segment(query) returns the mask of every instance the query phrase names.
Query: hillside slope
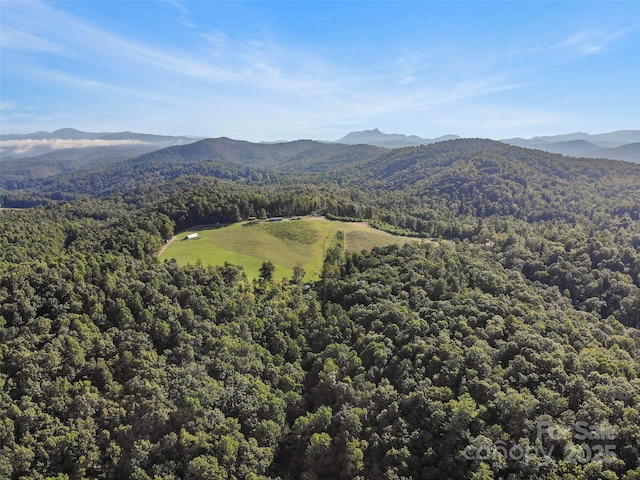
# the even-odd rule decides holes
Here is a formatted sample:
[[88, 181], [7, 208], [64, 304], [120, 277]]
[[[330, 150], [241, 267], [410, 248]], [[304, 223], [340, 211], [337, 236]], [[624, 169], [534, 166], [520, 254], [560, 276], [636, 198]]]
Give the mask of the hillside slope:
[[[157, 261], [154, 255], [169, 220], [153, 208], [129, 208], [122, 203], [93, 200], [55, 205], [47, 209], [0, 212], [0, 319], [0, 411], [3, 421], [0, 467], [1, 478], [186, 478], [239, 478], [345, 480], [356, 478], [427, 478], [433, 480], [466, 480], [470, 478], [536, 478], [542, 480], [633, 479], [639, 471], [640, 335], [614, 318], [576, 308], [562, 290], [525, 277], [517, 262], [534, 262], [518, 242], [500, 249], [512, 259], [507, 267], [493, 251], [467, 242], [396, 246], [345, 254], [334, 250], [325, 258], [321, 281], [308, 288], [298, 279], [263, 278], [250, 283], [233, 264], [214, 268]], [[606, 450], [609, 454], [598, 461], [579, 453]], [[573, 248], [569, 239], [554, 254]]]
[[[324, 259], [329, 250], [338, 246], [348, 252], [356, 252], [393, 244], [402, 244], [420, 241], [414, 238], [395, 236], [372, 228], [366, 225], [346, 222], [329, 221], [321, 217], [311, 217], [304, 219], [290, 220], [286, 219], [280, 222], [247, 222], [221, 227], [186, 230], [159, 255], [159, 259], [176, 259], [181, 265], [200, 262], [204, 265], [222, 265], [226, 262], [242, 266], [249, 279], [259, 278], [259, 270], [263, 262], [270, 261], [275, 267], [275, 278], [285, 277], [292, 278], [295, 267], [300, 267], [306, 272], [305, 280], [319, 281]], [[184, 240], [186, 235], [198, 232], [198, 238], [193, 240]]]
[[376, 157], [387, 150], [367, 145], [351, 145], [330, 144], [308, 140], [270, 144], [254, 143], [223, 138], [202, 140], [186, 145], [173, 146], [155, 151], [130, 159], [88, 165], [80, 171], [70, 171], [43, 179], [41, 175], [28, 177], [29, 171], [21, 170], [27, 176], [21, 176], [12, 170], [12, 175], [0, 180], [0, 186], [10, 190], [22, 188], [35, 188], [41, 191], [101, 195], [138, 188], [143, 185], [151, 185], [174, 180], [182, 176], [195, 175], [225, 179], [241, 182], [270, 181], [271, 178], [311, 173], [321, 175], [335, 174], [346, 166]]
[[[490, 140], [474, 139], [460, 139], [426, 146], [393, 150], [361, 166], [371, 187], [399, 191], [409, 189], [418, 196], [443, 198], [450, 204], [455, 203], [460, 214], [472, 210], [475, 215], [484, 216], [495, 214], [510, 215], [532, 219], [550, 217], [554, 211], [565, 212], [573, 203], [580, 210], [598, 196], [610, 203], [612, 198], [618, 199], [618, 205], [632, 205], [640, 200], [637, 187], [640, 183], [640, 165], [608, 160], [570, 158], [545, 152], [512, 146]], [[632, 208], [636, 216], [638, 208]]]

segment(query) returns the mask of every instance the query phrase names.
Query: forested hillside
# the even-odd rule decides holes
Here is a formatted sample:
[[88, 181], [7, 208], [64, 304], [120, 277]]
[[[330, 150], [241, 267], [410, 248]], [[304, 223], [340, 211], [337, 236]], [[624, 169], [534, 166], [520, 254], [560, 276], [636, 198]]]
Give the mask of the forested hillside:
[[308, 140], [270, 144], [258, 144], [224, 138], [202, 140], [188, 145], [174, 146], [131, 158], [100, 163], [94, 162], [85, 169], [64, 174], [48, 176], [42, 173], [42, 167], [32, 172], [24, 168], [20, 171], [21, 161], [17, 160], [5, 166], [7, 175], [1, 182], [0, 186], [10, 190], [32, 188], [45, 193], [57, 192], [105, 195], [159, 182], [170, 181], [185, 175], [197, 175], [249, 182], [262, 181], [271, 182], [280, 180], [283, 174], [302, 174], [311, 172], [325, 175], [352, 163], [375, 158], [386, 149], [365, 145], [355, 145], [329, 144]]
[[[5, 191], [4, 207], [32, 206], [0, 212], [0, 478], [111, 479], [354, 479], [640, 479], [640, 167], [622, 162], [572, 159], [482, 140], [458, 140], [392, 151], [302, 142], [286, 146], [217, 144], [217, 154], [185, 157], [183, 148], [208, 149], [212, 144], [195, 144], [121, 163], [117, 169], [70, 174], [32, 182], [33, 189]], [[369, 222], [380, 229], [435, 240], [350, 253], [339, 247], [327, 251], [321, 281], [305, 285], [301, 271], [286, 279], [267, 268], [251, 282], [237, 266], [207, 267], [158, 261], [157, 249], [177, 232], [197, 225], [235, 222], [242, 218], [312, 214]]]

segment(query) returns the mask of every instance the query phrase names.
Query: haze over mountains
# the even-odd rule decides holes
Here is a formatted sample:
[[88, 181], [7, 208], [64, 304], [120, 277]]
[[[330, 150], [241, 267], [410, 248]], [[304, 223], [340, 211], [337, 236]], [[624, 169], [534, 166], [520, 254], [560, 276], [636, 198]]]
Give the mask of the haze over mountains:
[[[599, 158], [636, 162], [640, 162], [640, 130], [624, 130], [607, 133], [592, 135], [585, 133], [577, 133], [549, 136], [534, 137], [530, 139], [518, 138], [500, 139], [502, 143], [576, 157]], [[431, 139], [399, 134], [386, 134], [377, 129], [353, 132], [334, 142], [353, 145], [358, 144], [365, 144], [388, 148], [395, 148], [424, 145], [442, 141], [460, 138], [456, 135], [447, 135]]]
[[47, 155], [49, 159], [59, 161], [63, 160], [73, 161], [78, 157], [77, 153], [81, 150], [86, 163], [111, 157], [128, 158], [170, 146], [191, 143], [200, 139], [199, 137], [171, 136], [137, 133], [128, 131], [111, 133], [107, 132], [86, 132], [70, 128], [65, 128], [50, 132], [39, 131], [27, 134], [0, 134], [0, 159], [4, 161], [19, 158], [33, 158]]
[[640, 162], [640, 131], [634, 130], [622, 130], [613, 132], [593, 135], [585, 133], [575, 133], [563, 135], [534, 137], [530, 139], [516, 138], [500, 140], [504, 143], [528, 148], [532, 148], [570, 156], [594, 158], [603, 158], [636, 162]]
[[129, 132], [99, 133], [81, 131], [71, 128], [65, 128], [50, 132], [41, 131], [29, 134], [8, 134], [0, 135], [0, 172], [2, 176], [9, 179], [13, 177], [45, 178], [58, 174], [77, 170], [91, 165], [108, 163], [126, 160], [148, 153], [176, 145], [184, 145], [200, 140], [200, 138], [183, 136], [167, 136]]

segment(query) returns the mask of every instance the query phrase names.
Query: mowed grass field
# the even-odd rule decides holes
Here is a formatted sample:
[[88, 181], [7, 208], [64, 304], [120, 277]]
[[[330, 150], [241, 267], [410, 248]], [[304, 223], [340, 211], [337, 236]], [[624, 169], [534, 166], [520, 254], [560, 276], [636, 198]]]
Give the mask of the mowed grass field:
[[[333, 221], [318, 217], [309, 217], [299, 220], [285, 220], [278, 222], [245, 222], [217, 228], [199, 229], [182, 232], [160, 255], [160, 260], [175, 259], [181, 264], [195, 263], [199, 260], [205, 265], [221, 265], [226, 262], [243, 267], [249, 279], [258, 277], [259, 269], [264, 261], [271, 261], [276, 267], [274, 278], [292, 277], [294, 267], [299, 266], [305, 270], [305, 279], [316, 280], [320, 278], [325, 252], [336, 245], [339, 231], [343, 232], [346, 250], [351, 251], [369, 250], [376, 246], [383, 246], [396, 243], [419, 242], [419, 239], [391, 235], [362, 224]], [[189, 233], [198, 233], [199, 238], [190, 240], [183, 240]]]

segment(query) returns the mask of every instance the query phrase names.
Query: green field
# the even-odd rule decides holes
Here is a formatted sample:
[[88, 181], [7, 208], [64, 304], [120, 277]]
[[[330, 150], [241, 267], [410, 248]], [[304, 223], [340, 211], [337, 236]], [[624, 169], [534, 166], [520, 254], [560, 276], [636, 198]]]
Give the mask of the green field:
[[[376, 246], [419, 241], [411, 238], [391, 235], [362, 224], [331, 221], [316, 217], [310, 217], [300, 220], [286, 220], [279, 222], [258, 222], [240, 223], [217, 228], [196, 229], [183, 232], [160, 255], [161, 260], [174, 258], [181, 264], [194, 263], [200, 259], [204, 265], [221, 265], [226, 262], [242, 266], [250, 279], [256, 278], [263, 262], [269, 260], [277, 267], [273, 278], [292, 277], [294, 267], [299, 266], [305, 270], [307, 280], [315, 280], [319, 279], [326, 250], [335, 246], [337, 242], [338, 232], [343, 232], [346, 250], [351, 251], [369, 250]], [[190, 240], [184, 240], [187, 234], [198, 232], [199, 238]]]

